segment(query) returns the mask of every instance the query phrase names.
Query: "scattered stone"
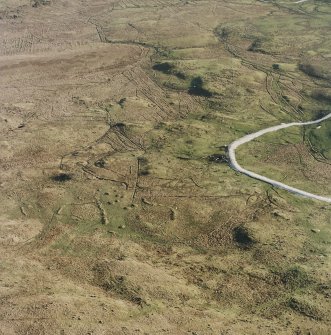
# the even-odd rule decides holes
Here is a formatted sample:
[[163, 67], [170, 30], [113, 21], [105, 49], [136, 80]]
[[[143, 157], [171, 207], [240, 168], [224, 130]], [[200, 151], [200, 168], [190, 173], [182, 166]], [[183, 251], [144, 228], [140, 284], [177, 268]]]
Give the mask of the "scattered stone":
[[143, 198], [141, 199], [144, 204], [151, 205], [152, 207], [153, 203], [150, 202], [144, 198]]
[[123, 229], [127, 227], [125, 225], [121, 225], [117, 228]]
[[106, 162], [102, 159], [99, 160], [94, 163], [95, 166], [101, 168], [105, 168], [106, 164]]
[[228, 159], [226, 155], [222, 154], [213, 154], [208, 156], [208, 160], [211, 162], [220, 163], [228, 163]]
[[21, 213], [25, 216], [27, 216], [27, 214], [24, 207], [22, 206], [20, 207]]
[[288, 215], [284, 212], [280, 210], [277, 209], [273, 211], [272, 214], [276, 217], [278, 217], [286, 220], [290, 220], [290, 216]]
[[63, 210], [64, 206], [62, 206], [58, 209], [57, 213], [58, 215], [61, 214], [62, 210]]
[[174, 210], [172, 209], [170, 209], [170, 220], [175, 220], [176, 216], [176, 214]]
[[109, 222], [106, 211], [105, 210], [102, 205], [102, 204], [98, 199], [96, 202], [97, 206], [99, 209], [101, 217], [101, 223], [105, 225], [107, 225]]

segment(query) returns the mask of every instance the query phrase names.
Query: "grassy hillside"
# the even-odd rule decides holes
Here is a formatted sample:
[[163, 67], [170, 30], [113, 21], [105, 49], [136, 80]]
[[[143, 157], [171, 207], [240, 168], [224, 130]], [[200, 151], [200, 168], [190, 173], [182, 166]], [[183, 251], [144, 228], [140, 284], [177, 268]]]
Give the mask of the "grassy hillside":
[[307, 131], [307, 135], [312, 146], [312, 149], [315, 150], [328, 160], [331, 160], [331, 122], [327, 121], [316, 127], [312, 127], [308, 130]]
[[[166, 334], [183, 335], [328, 334], [330, 327], [330, 205], [298, 197], [237, 173], [227, 164], [227, 145], [241, 136], [281, 122], [310, 120], [330, 109], [330, 5], [325, 1], [308, 1], [298, 4], [291, 1], [220, 0], [190, 1], [168, 0], [38, 1], [4, 0], [0, 5], [0, 103], [0, 334], [92, 334], [101, 335]], [[238, 149], [238, 160], [243, 166], [315, 193], [330, 194], [330, 163], [317, 152], [329, 155], [330, 121], [317, 128], [294, 128], [265, 136]]]

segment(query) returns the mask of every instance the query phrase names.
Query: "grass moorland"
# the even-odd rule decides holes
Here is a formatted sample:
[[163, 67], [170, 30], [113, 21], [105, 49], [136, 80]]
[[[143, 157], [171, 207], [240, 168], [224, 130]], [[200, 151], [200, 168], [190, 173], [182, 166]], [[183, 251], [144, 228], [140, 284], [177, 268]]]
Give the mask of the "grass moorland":
[[[312, 334], [327, 335], [330, 329], [330, 226], [331, 218], [330, 205], [296, 196], [236, 173], [226, 164], [226, 145], [247, 133], [283, 122], [311, 120], [330, 111], [331, 80], [330, 5], [328, 1], [314, 0], [296, 4], [292, 1], [196, 1], [164, 0], [122, 1], [104, 0], [42, 1], [5, 0], [0, 3], [0, 149], [1, 181], [0, 214], [0, 334]], [[266, 135], [238, 149], [238, 161], [245, 167], [317, 194], [330, 195], [330, 121], [317, 127], [293, 128]]]

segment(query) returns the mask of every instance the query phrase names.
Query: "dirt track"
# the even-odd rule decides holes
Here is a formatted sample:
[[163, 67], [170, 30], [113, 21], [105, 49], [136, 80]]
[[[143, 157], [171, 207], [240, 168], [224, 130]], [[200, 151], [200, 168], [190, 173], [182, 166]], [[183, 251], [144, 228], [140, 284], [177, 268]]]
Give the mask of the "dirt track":
[[245, 136], [231, 143], [228, 148], [228, 152], [231, 164], [231, 165], [235, 170], [253, 178], [267, 183], [272, 185], [286, 190], [293, 193], [309, 198], [331, 203], [331, 197], [327, 197], [321, 196], [304, 191], [274, 180], [264, 176], [258, 174], [241, 167], [236, 160], [235, 151], [240, 145], [247, 143], [267, 133], [273, 132], [290, 127], [295, 126], [301, 126], [317, 124], [331, 118], [331, 113], [315, 121], [303, 122], [296, 122], [270, 127], [251, 134]]

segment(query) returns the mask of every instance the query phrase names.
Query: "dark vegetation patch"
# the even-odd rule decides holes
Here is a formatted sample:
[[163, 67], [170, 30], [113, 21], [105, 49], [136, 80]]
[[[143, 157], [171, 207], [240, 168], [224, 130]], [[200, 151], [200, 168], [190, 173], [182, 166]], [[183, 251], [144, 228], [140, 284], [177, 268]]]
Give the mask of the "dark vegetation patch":
[[124, 132], [126, 129], [126, 125], [124, 123], [120, 122], [115, 124], [112, 126], [112, 127], [117, 130], [121, 132]]
[[220, 100], [213, 99], [209, 99], [208, 102], [208, 106], [210, 109], [217, 110], [221, 110], [224, 106]]
[[168, 62], [164, 62], [162, 63], [158, 63], [154, 65], [153, 65], [152, 69], [169, 75], [174, 75], [178, 78], [183, 80], [186, 79], [186, 75], [182, 72], [177, 70], [176, 69], [174, 65]]
[[192, 95], [207, 97], [211, 97], [212, 95], [212, 93], [208, 90], [203, 87], [204, 85], [203, 80], [199, 75], [198, 77], [194, 77], [191, 81], [190, 86], [188, 92], [191, 96]]
[[330, 93], [319, 90], [318, 91], [314, 91], [311, 95], [312, 98], [319, 101], [319, 102], [331, 104], [331, 95]]
[[326, 298], [330, 298], [331, 296], [331, 282], [327, 283], [319, 283], [316, 288], [316, 291], [321, 294]]
[[297, 289], [304, 288], [311, 284], [311, 280], [309, 279], [308, 275], [305, 271], [305, 270], [299, 267], [292, 267], [280, 274], [280, 277], [281, 281], [285, 287], [291, 290], [295, 290]]
[[317, 120], [322, 118], [331, 112], [324, 110], [319, 110], [315, 116], [314, 116], [313, 120]]
[[274, 63], [273, 65], [272, 63], [272, 68], [277, 71], [280, 70], [280, 65], [276, 63]]
[[224, 27], [219, 31], [217, 31], [217, 33], [220, 39], [226, 41], [229, 37], [231, 33], [231, 30], [228, 28]]
[[147, 158], [143, 157], [139, 157], [138, 160], [138, 164], [139, 168], [138, 173], [139, 176], [145, 176], [149, 174], [150, 172], [150, 167]]
[[268, 319], [277, 318], [281, 316], [284, 312], [285, 311], [284, 306], [284, 301], [279, 301], [278, 299], [274, 299], [265, 304], [261, 304], [260, 306], [255, 307], [256, 311], [255, 312], [263, 317]]
[[163, 62], [165, 63], [158, 63], [152, 66], [153, 70], [159, 71], [166, 74], [171, 74], [174, 68], [174, 65], [167, 62]]
[[96, 284], [100, 287], [107, 292], [111, 292], [116, 294], [127, 300], [128, 300], [142, 307], [147, 304], [146, 303], [143, 298], [140, 297], [139, 293], [140, 289], [132, 287], [127, 281], [124, 276], [114, 276], [112, 272], [109, 264], [103, 263], [99, 263], [94, 266], [93, 269]]
[[290, 98], [286, 95], [282, 95], [282, 97], [285, 101], [289, 103], [290, 102]]
[[64, 173], [60, 173], [51, 177], [52, 180], [58, 182], [64, 182], [68, 181], [72, 179], [72, 175], [70, 174]]
[[296, 298], [292, 297], [287, 301], [287, 306], [296, 312], [307, 317], [317, 320], [321, 320], [321, 316], [319, 311], [313, 306], [304, 301], [301, 301]]
[[252, 236], [250, 236], [250, 232], [243, 226], [239, 226], [233, 229], [233, 238], [234, 240], [241, 248], [246, 249], [247, 249], [253, 246], [256, 242]]
[[[165, 87], [170, 89], [173, 90], [177, 91], [178, 90], [182, 90], [181, 86], [174, 82], [168, 81], [169, 82], [164, 82], [163, 84]], [[170, 103], [170, 105], [173, 105], [173, 103]]]
[[315, 78], [322, 79], [326, 79], [326, 75], [322, 73], [322, 71], [315, 66], [314, 65], [301, 63], [298, 67], [300, 71], [301, 71], [307, 75]]
[[35, 0], [33, 1], [32, 2], [32, 7], [36, 8], [40, 6], [47, 5], [51, 4], [50, 3], [50, 0]]
[[262, 48], [263, 40], [260, 38], [256, 38], [248, 48], [247, 50], [251, 52], [256, 52], [264, 54], [268, 53]]
[[182, 80], [185, 80], [186, 79], [186, 75], [183, 73], [179, 71], [176, 71], [174, 74], [176, 77]]
[[166, 127], [166, 123], [165, 123], [161, 121], [157, 123], [156, 123], [154, 127], [154, 129], [158, 129], [156, 130], [160, 129], [164, 129]]

